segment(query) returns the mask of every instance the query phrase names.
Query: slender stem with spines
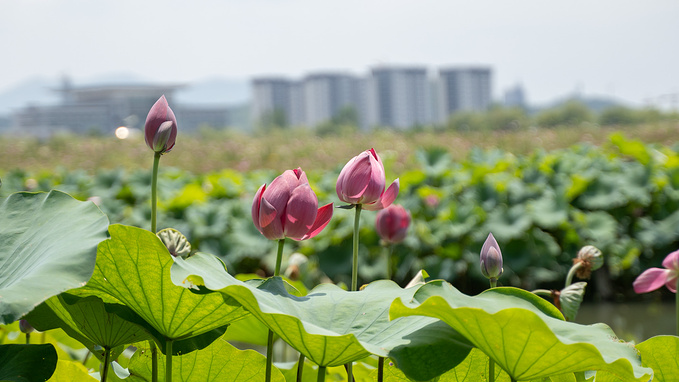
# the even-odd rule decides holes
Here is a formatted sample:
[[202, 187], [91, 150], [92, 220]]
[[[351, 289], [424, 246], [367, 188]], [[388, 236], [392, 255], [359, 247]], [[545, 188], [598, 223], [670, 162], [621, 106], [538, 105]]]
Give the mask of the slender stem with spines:
[[173, 340], [166, 340], [166, 368], [165, 381], [167, 382], [171, 382], [172, 380], [172, 352]]
[[159, 163], [161, 153], [155, 153], [154, 158], [152, 176], [151, 192], [152, 206], [151, 227], [151, 231], [155, 234], [157, 231], [156, 219], [157, 211], [157, 182]]
[[[495, 380], [495, 363], [493, 359], [489, 357], [489, 370], [488, 381], [490, 382], [494, 382]], [[491, 289], [497, 287], [497, 278], [490, 278], [490, 287]]]
[[326, 367], [327, 366], [319, 366], [317, 378], [317, 382], [323, 382], [325, 381]]
[[301, 382], [304, 368], [305, 357], [304, 355], [300, 353], [298, 364], [296, 380], [296, 382]]
[[[265, 381], [270, 382], [272, 377], [273, 351], [273, 344], [274, 334], [272, 330], [269, 330], [268, 334], [267, 343], [267, 358], [265, 376]], [[282, 255], [285, 242], [285, 238], [278, 240], [277, 252], [276, 263], [274, 270], [274, 276], [279, 276], [282, 260]]]
[[154, 341], [152, 340], [150, 341], [149, 341], [151, 349], [152, 363], [152, 382], [158, 382], [158, 352], [157, 347]]
[[566, 287], [570, 286], [572, 284], [572, 280], [574, 276], [578, 269], [579, 269], [583, 266], [583, 262], [578, 262], [571, 267], [567, 275], [565, 286]]
[[110, 355], [111, 349], [105, 346], [104, 351], [104, 362], [101, 376], [101, 380], [102, 382], [106, 382], [107, 380], [108, 371], [110, 360]]

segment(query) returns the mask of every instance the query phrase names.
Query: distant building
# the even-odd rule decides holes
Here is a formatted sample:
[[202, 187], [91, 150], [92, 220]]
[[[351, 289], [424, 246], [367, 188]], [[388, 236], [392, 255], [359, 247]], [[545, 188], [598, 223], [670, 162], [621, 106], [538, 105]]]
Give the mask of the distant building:
[[508, 107], [526, 108], [527, 105], [525, 97], [525, 93], [523, 88], [519, 83], [513, 87], [505, 91], [504, 96], [504, 105]]
[[181, 87], [177, 85], [147, 85], [143, 84], [123, 85], [100, 85], [80, 87], [74, 87], [68, 79], [64, 79], [60, 88], [55, 90], [62, 94], [62, 104], [50, 106], [30, 105], [14, 113], [12, 127], [14, 133], [44, 137], [64, 131], [82, 134], [112, 134], [118, 126], [123, 126], [143, 129], [146, 117], [151, 107], [162, 95], [166, 97], [178, 120], [179, 129], [189, 131], [201, 126], [225, 127], [229, 125], [229, 109], [225, 107], [197, 107], [176, 105], [173, 96], [175, 91]]
[[447, 68], [439, 70], [439, 84], [440, 88], [439, 97], [439, 122], [445, 122], [450, 115], [456, 112], [463, 111], [486, 111], [491, 105], [492, 100], [491, 81], [491, 69], [486, 67], [461, 67], [459, 68]]
[[352, 75], [341, 73], [316, 73], [307, 76], [302, 80], [304, 113], [303, 124], [307, 126], [316, 126], [324, 122], [330, 121], [340, 113], [351, 109], [359, 119], [355, 122], [360, 125], [364, 125], [364, 118], [360, 118], [365, 114], [364, 80]]
[[304, 112], [301, 101], [302, 95], [300, 86], [297, 82], [281, 77], [260, 77], [252, 80], [252, 92], [253, 96], [251, 112], [253, 121], [255, 125], [279, 125], [283, 126], [296, 125], [301, 122]]
[[378, 67], [372, 69], [369, 81], [368, 100], [368, 123], [372, 126], [385, 126], [403, 129], [418, 125], [423, 125], [431, 123], [431, 94], [427, 71], [426, 67]]

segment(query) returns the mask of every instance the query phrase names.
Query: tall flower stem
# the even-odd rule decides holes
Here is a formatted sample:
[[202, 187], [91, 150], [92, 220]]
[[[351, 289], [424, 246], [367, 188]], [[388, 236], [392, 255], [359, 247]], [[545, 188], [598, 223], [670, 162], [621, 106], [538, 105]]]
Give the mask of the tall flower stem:
[[106, 382], [107, 380], [108, 371], [110, 360], [110, 355], [111, 349], [107, 347], [105, 347], [104, 352], [104, 362], [101, 376], [101, 380], [102, 382]]
[[394, 245], [392, 244], [388, 244], [386, 248], [386, 257], [387, 255], [386, 263], [387, 261], [386, 278], [389, 280], [393, 279], [392, 278], [393, 258], [393, 249]]
[[152, 204], [151, 229], [154, 234], [157, 232], [156, 218], [157, 210], [157, 182], [159, 163], [160, 158], [162, 154], [157, 151], [154, 155], [153, 169], [152, 174], [151, 194]]
[[149, 344], [150, 342], [152, 361], [152, 382], [158, 382], [158, 352], [157, 347], [154, 341], [150, 339]]
[[572, 280], [574, 276], [578, 269], [580, 269], [583, 265], [583, 263], [579, 262], [578, 262], [571, 267], [567, 275], [565, 286], [566, 287], [570, 286], [572, 284]]
[[171, 382], [172, 380], [172, 352], [173, 340], [166, 340], [166, 368], [165, 381], [167, 382]]
[[302, 380], [303, 371], [304, 367], [305, 357], [304, 355], [300, 353], [298, 364], [296, 380], [296, 382], [301, 382]]
[[385, 357], [379, 357], [378, 360], [378, 369], [377, 382], [383, 382], [384, 378], [384, 369]]
[[[269, 330], [268, 334], [267, 345], [267, 358], [265, 374], [265, 381], [270, 382], [272, 377], [273, 350], [273, 346], [274, 334], [272, 330]], [[276, 263], [274, 270], [274, 276], [279, 276], [282, 260], [282, 255], [285, 242], [285, 238], [278, 240]]]
[[356, 210], [355, 215], [353, 237], [353, 248], [352, 271], [352, 282], [351, 291], [358, 291], [358, 258], [359, 236], [360, 214], [361, 213], [362, 205], [358, 203], [355, 208]]
[[[493, 359], [489, 357], [489, 370], [488, 381], [490, 382], [494, 382], [495, 380], [495, 363]], [[491, 289], [497, 287], [497, 278], [492, 277], [494, 278], [490, 278], [490, 287]]]

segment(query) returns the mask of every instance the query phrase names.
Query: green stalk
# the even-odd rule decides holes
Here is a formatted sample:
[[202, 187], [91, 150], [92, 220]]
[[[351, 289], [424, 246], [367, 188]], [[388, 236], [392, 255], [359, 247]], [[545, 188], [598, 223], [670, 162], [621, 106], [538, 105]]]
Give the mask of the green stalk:
[[[679, 289], [677, 293], [675, 293], [675, 299], [676, 299], [675, 303], [676, 315], [677, 335], [679, 335]], [[677, 288], [679, 288], [679, 284], [679, 278], [677, 278]]]
[[303, 371], [304, 367], [305, 357], [304, 355], [300, 353], [298, 364], [297, 374], [296, 378], [296, 382], [301, 382], [302, 380]]
[[[273, 331], [269, 330], [268, 334], [267, 345], [267, 358], [265, 376], [265, 381], [270, 382], [272, 377], [273, 350], [273, 343], [274, 335]], [[274, 276], [279, 276], [282, 260], [282, 255], [285, 242], [285, 238], [278, 240], [276, 263], [274, 271]]]
[[172, 352], [173, 340], [166, 340], [166, 368], [165, 381], [167, 382], [171, 382], [172, 380]]
[[[489, 357], [489, 372], [488, 381], [490, 382], [494, 382], [495, 380], [495, 363], [493, 359]], [[497, 287], [497, 278], [492, 277], [494, 278], [490, 278], [490, 287], [491, 289]]]
[[544, 289], [537, 289], [530, 292], [537, 295], [548, 297], [551, 297], [552, 295], [552, 291]]
[[384, 368], [385, 358], [383, 357], [379, 357], [378, 360], [378, 369], [377, 382], [383, 382], [384, 374]]
[[388, 244], [387, 248], [387, 267], [386, 278], [389, 280], [393, 279], [392, 278], [392, 270], [393, 266], [392, 262], [393, 256], [393, 244]]
[[323, 382], [325, 381], [326, 367], [324, 366], [319, 366], [317, 378], [317, 382]]
[[26, 344], [30, 344], [30, 333], [26, 333], [25, 335], [26, 339]]
[[583, 262], [578, 262], [571, 267], [567, 275], [565, 286], [566, 287], [570, 286], [572, 284], [572, 280], [577, 270], [583, 266]]
[[154, 160], [153, 164], [151, 192], [152, 204], [151, 229], [154, 234], [157, 232], [156, 218], [157, 204], [157, 182], [159, 163], [160, 158], [162, 154], [157, 152], [154, 155]]
[[352, 284], [351, 291], [358, 291], [358, 256], [360, 215], [362, 207], [362, 204], [357, 204], [356, 207], [354, 226], [353, 237], [353, 248], [352, 271]]
[[107, 380], [108, 368], [110, 361], [110, 353], [111, 349], [105, 346], [104, 351], [104, 363], [102, 372], [101, 379], [102, 382], [106, 382]]
[[158, 354], [157, 347], [154, 341], [150, 339], [149, 343], [151, 348], [152, 364], [152, 382], [158, 382]]

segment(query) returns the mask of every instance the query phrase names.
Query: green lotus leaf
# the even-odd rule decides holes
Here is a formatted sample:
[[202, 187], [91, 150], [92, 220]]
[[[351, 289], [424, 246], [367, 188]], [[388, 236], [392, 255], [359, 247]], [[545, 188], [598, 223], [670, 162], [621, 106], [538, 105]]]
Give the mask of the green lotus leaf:
[[52, 344], [29, 345], [21, 344], [9, 344], [7, 345], [0, 345], [0, 381], [24, 382], [41, 381], [45, 381], [51, 377], [54, 372], [57, 365], [57, 352]]
[[529, 380], [548, 377], [555, 375], [593, 370], [602, 370], [626, 381], [648, 381], [653, 371], [641, 365], [633, 346], [620, 342], [609, 328], [602, 324], [587, 326], [564, 321], [547, 309], [543, 300], [523, 290], [512, 288], [494, 288], [474, 297], [462, 294], [449, 284], [442, 281], [434, 281], [422, 287], [416, 292], [413, 300], [397, 299], [389, 310], [392, 318], [421, 315], [438, 318], [447, 323], [495, 361], [497, 365], [517, 380]]
[[[215, 381], [224, 382], [263, 381], [265, 376], [266, 358], [258, 352], [251, 350], [239, 350], [222, 339], [218, 339], [206, 348], [191, 353], [173, 357], [172, 365], [173, 369], [173, 381], [182, 382], [206, 382]], [[150, 349], [141, 346], [131, 358], [128, 368], [130, 375], [126, 380], [132, 382], [151, 381], [151, 368], [152, 363]], [[158, 359], [158, 381], [165, 380], [165, 357], [161, 355]], [[285, 378], [278, 369], [272, 367], [272, 381], [284, 382]]]
[[107, 238], [108, 219], [92, 202], [81, 202], [64, 193], [57, 191], [46, 193], [33, 193], [21, 192], [10, 195], [0, 205], [0, 324], [6, 324], [15, 321], [45, 300], [64, 291], [84, 285], [92, 274], [95, 264], [97, 244]]
[[197, 254], [187, 259], [176, 259], [171, 272], [173, 281], [178, 285], [195, 288], [201, 285], [224, 295], [226, 300], [235, 300], [284, 340], [316, 364], [332, 367], [358, 360], [372, 354], [391, 358], [407, 373], [419, 379], [429, 379], [441, 374], [463, 360], [471, 348], [470, 344], [447, 325], [435, 319], [422, 317], [389, 321], [387, 312], [392, 301], [398, 297], [411, 299], [416, 288], [404, 289], [389, 281], [378, 281], [357, 292], [347, 292], [332, 284], [324, 284], [315, 288], [303, 297], [291, 295], [280, 277], [275, 277], [263, 282], [242, 282], [229, 275], [216, 257], [204, 254]]
[[98, 296], [106, 303], [126, 305], [135, 315], [126, 314], [126, 308], [114, 311], [125, 319], [144, 326], [164, 350], [166, 340], [184, 340], [173, 344], [173, 354], [183, 353], [205, 346], [223, 334], [227, 324], [248, 314], [240, 307], [226, 304], [221, 296], [214, 294], [196, 294], [173, 284], [170, 279], [170, 269], [173, 263], [173, 258], [158, 237], [149, 231], [124, 225], [111, 225], [109, 231], [112, 237], [99, 245], [95, 271], [87, 285], [71, 292], [79, 296]]
[[641, 343], [636, 346], [641, 355], [642, 364], [654, 370], [654, 379], [660, 382], [679, 381], [679, 337], [673, 336], [655, 336]]
[[58, 360], [56, 368], [50, 380], [51, 381], [67, 381], [90, 382], [97, 382], [97, 379], [89, 375], [87, 368], [80, 362], [63, 360]]
[[37, 329], [43, 331], [57, 328], [61, 328], [72, 337], [77, 339], [86, 346], [97, 356], [102, 356], [102, 352], [96, 349], [96, 345], [104, 348], [113, 349], [134, 343], [150, 339], [152, 338], [143, 327], [120, 317], [120, 315], [114, 313], [115, 310], [129, 308], [116, 304], [106, 304], [97, 296], [79, 297], [67, 293], [63, 293], [49, 299], [31, 312], [27, 317], [30, 323]]

